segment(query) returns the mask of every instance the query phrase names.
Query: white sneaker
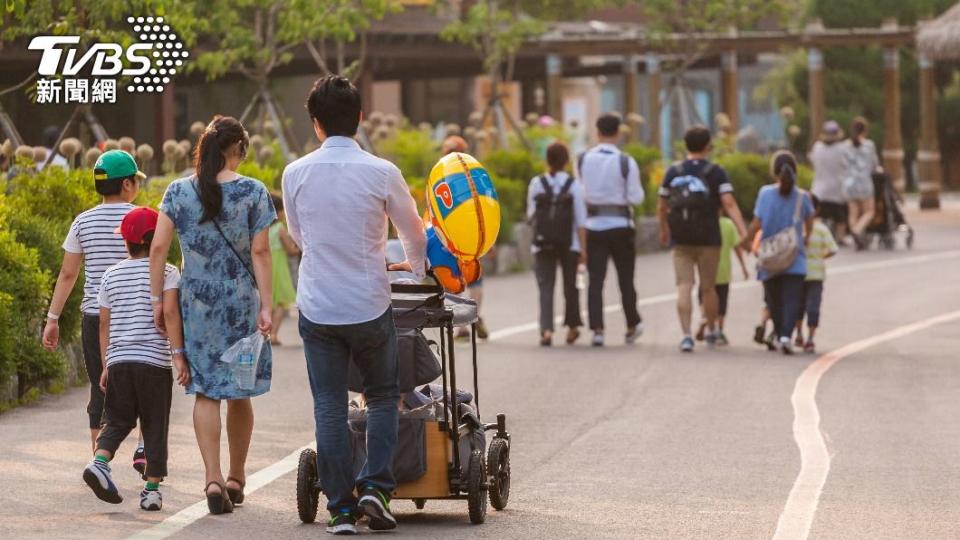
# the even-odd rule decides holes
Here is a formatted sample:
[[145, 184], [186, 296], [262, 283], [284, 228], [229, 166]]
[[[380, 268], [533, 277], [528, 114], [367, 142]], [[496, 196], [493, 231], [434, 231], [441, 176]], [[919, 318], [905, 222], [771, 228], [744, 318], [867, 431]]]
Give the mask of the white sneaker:
[[640, 322], [631, 330], [628, 329], [628, 331], [625, 336], [625, 340], [626, 344], [631, 344], [635, 343], [638, 338], [643, 335], [643, 324], [644, 323]]
[[778, 343], [778, 347], [784, 355], [791, 355], [794, 353], [793, 348], [791, 341], [789, 337], [781, 337]]
[[604, 335], [601, 333], [594, 333], [592, 338], [591, 343], [593, 347], [604, 347]]
[[162, 508], [162, 494], [157, 490], [149, 490], [143, 489], [140, 494], [140, 508], [147, 511], [160, 511]]
[[110, 466], [107, 462], [103, 462], [96, 460], [92, 460], [83, 471], [83, 479], [99, 499], [112, 504], [120, 504], [123, 500], [116, 485], [112, 479]]

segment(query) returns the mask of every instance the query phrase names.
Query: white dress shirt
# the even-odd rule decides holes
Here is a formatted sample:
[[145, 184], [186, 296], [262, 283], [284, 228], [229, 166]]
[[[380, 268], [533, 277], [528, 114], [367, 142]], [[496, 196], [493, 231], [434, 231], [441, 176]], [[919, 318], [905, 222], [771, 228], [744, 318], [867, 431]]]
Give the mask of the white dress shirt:
[[[628, 172], [626, 180], [622, 173], [620, 162], [621, 151], [614, 144], [602, 143], [584, 153], [578, 176], [585, 190], [586, 205], [612, 205], [635, 206], [641, 204], [644, 199], [644, 192], [640, 180], [639, 166], [631, 156], [628, 160]], [[621, 216], [592, 216], [587, 218], [586, 229], [594, 231], [601, 231], [629, 227], [633, 227], [633, 222], [628, 218]]]
[[[573, 199], [573, 206], [574, 214], [571, 251], [581, 252], [578, 229], [585, 228], [587, 217], [587, 212], [582, 183], [576, 179], [572, 184], [569, 191]], [[536, 210], [536, 197], [544, 192], [540, 175], [530, 180], [527, 199], [527, 216], [528, 220], [532, 219]], [[565, 185], [570, 176], [565, 172], [561, 171], [552, 176], [548, 173], [543, 174], [549, 184], [554, 195], [558, 195]], [[533, 244], [531, 248], [533, 253], [539, 252], [540, 248]]]
[[425, 275], [426, 237], [415, 203], [399, 169], [391, 163], [363, 151], [353, 139], [345, 137], [328, 137], [320, 148], [288, 165], [283, 174], [283, 199], [290, 235], [303, 252], [299, 272], [297, 304], [302, 315], [315, 324], [340, 325], [363, 323], [378, 318], [390, 306], [391, 296], [386, 266], [387, 218], [395, 225], [407, 259], [420, 279]]

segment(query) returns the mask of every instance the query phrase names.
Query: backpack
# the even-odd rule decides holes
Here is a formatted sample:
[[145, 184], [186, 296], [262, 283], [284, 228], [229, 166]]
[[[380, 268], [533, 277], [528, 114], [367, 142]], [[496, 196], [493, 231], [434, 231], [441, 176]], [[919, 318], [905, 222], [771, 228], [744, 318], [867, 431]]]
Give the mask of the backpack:
[[[627, 204], [621, 205], [592, 205], [588, 204], [588, 216], [592, 217], [597, 216], [612, 216], [632, 218], [633, 208]], [[626, 200], [627, 194], [627, 184], [629, 177], [629, 164], [630, 158], [625, 152], [620, 152], [619, 157], [619, 161], [621, 172], [624, 182], [624, 200]], [[583, 175], [582, 167], [586, 153], [585, 151], [578, 156], [577, 165], [577, 171], [582, 181]]]
[[676, 165], [678, 175], [674, 177], [670, 183], [668, 201], [668, 223], [673, 243], [680, 245], [700, 245], [706, 243], [706, 237], [718, 222], [718, 211], [711, 199], [711, 192], [706, 179], [715, 168], [715, 164], [709, 163], [702, 169], [699, 175], [683, 174], [685, 167], [683, 163]]
[[554, 193], [545, 175], [539, 175], [538, 180], [542, 183], [543, 192], [534, 198], [535, 206], [532, 222], [534, 236], [533, 241], [534, 245], [542, 249], [567, 250], [571, 247], [574, 224], [574, 199], [570, 191], [574, 181], [573, 176], [569, 177], [559, 193]]

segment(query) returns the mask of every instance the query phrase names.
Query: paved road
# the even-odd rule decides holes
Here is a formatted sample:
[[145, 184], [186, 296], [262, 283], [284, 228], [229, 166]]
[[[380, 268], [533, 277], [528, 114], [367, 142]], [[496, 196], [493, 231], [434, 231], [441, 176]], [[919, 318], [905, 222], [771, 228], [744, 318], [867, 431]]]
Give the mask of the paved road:
[[[744, 282], [732, 291], [728, 348], [682, 356], [678, 351], [669, 258], [663, 254], [641, 257], [636, 278], [647, 332], [635, 347], [621, 346], [622, 316], [609, 314], [610, 346], [601, 350], [579, 347], [536, 348], [535, 333], [516, 330], [536, 319], [533, 276], [522, 274], [488, 280], [486, 318], [501, 337], [481, 347], [481, 408], [484, 413], [506, 412], [513, 435], [513, 492], [508, 510], [490, 513], [484, 526], [469, 525], [465, 502], [429, 502], [422, 512], [405, 500], [393, 504], [401, 525], [394, 537], [497, 538], [773, 538], [801, 468], [791, 400], [798, 379], [815, 357], [770, 355], [748, 341], [760, 307], [760, 288]], [[282, 460], [312, 439], [311, 402], [294, 324], [285, 327], [286, 346], [275, 355], [274, 391], [256, 400], [257, 422], [248, 470], [267, 482], [232, 516], [176, 514], [201, 500], [202, 472], [190, 422], [190, 400], [181, 394], [174, 401], [169, 482], [164, 483], [165, 509], [157, 515], [136, 508], [137, 478], [127, 463], [132, 442], [121, 448], [115, 475], [128, 501], [116, 507], [97, 501], [79, 478], [88, 453], [83, 390], [74, 390], [0, 416], [0, 521], [5, 538], [123, 538], [146, 530], [175, 532], [174, 538], [310, 538], [323, 535], [321, 525], [300, 525], [293, 498], [295, 473], [285, 473]], [[786, 513], [788, 517], [809, 518], [809, 536], [816, 538], [960, 538], [960, 435], [958, 354], [960, 319], [952, 319], [847, 355], [822, 376], [816, 398], [828, 471], [816, 497]], [[825, 352], [916, 322], [960, 309], [960, 206], [937, 214], [910, 213], [919, 235], [914, 251], [843, 253], [830, 264], [819, 347]], [[803, 456], [805, 473], [823, 471], [814, 454]], [[804, 538], [807, 530], [791, 528], [786, 520], [782, 538]], [[618, 301], [612, 287], [607, 299], [612, 306]], [[459, 373], [468, 373], [463, 353]]]

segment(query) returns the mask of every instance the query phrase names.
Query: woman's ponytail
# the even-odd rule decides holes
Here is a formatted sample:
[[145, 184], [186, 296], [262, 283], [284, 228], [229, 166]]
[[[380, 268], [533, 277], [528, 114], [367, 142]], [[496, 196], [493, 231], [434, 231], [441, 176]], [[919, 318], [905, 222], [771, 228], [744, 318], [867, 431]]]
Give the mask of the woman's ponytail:
[[772, 175], [779, 183], [779, 192], [781, 196], [786, 197], [790, 195], [796, 183], [797, 167], [797, 162], [795, 157], [790, 151], [782, 150], [775, 153], [771, 158], [771, 171]]
[[203, 210], [200, 223], [216, 219], [220, 214], [223, 202], [222, 188], [217, 180], [217, 175], [226, 165], [226, 158], [225, 153], [235, 144], [239, 143], [238, 151], [245, 157], [248, 140], [246, 132], [240, 122], [231, 117], [224, 117], [218, 115], [210, 122], [201, 136], [195, 149], [194, 164], [199, 186], [199, 195]]
[[868, 121], [863, 117], [857, 116], [859, 117], [854, 118], [851, 125], [851, 141], [854, 147], [860, 148], [868, 127]]

